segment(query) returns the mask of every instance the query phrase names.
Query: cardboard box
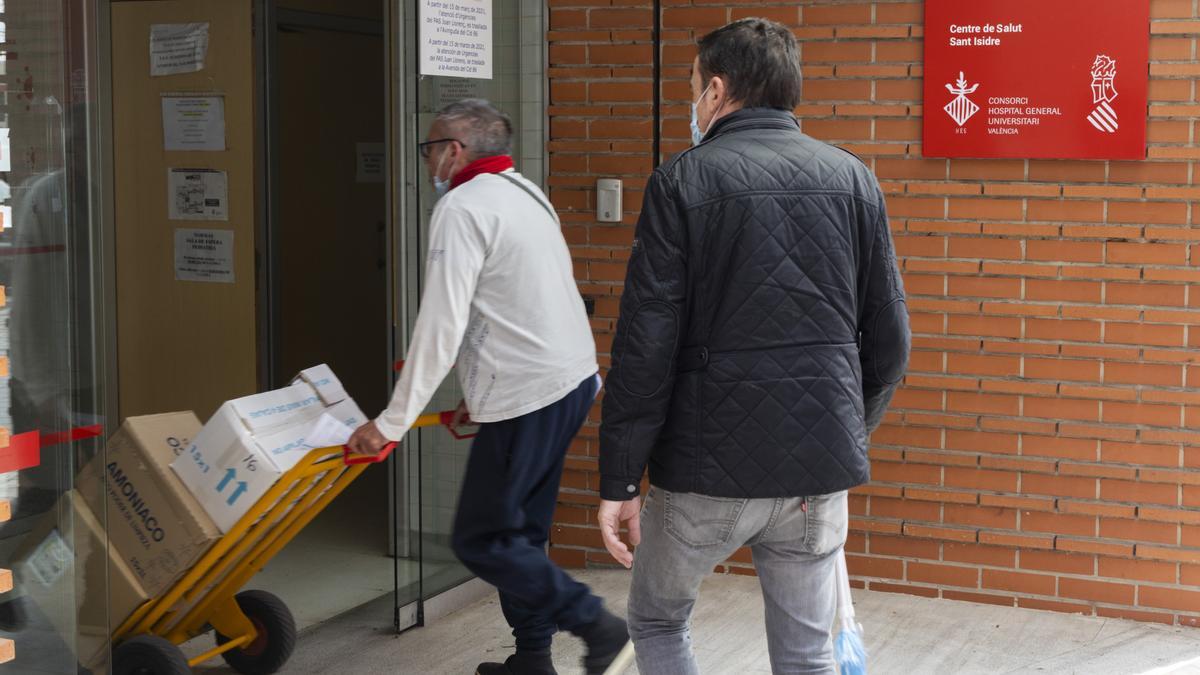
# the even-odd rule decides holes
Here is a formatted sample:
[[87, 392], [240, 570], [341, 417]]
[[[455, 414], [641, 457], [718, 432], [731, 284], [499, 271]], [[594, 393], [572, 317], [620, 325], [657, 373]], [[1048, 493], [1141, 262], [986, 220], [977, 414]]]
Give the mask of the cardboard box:
[[201, 428], [199, 421], [191, 411], [129, 418], [107, 444], [107, 452], [85, 466], [76, 479], [77, 490], [93, 514], [107, 515], [110, 541], [137, 577], [145, 591], [154, 596], [161, 595], [197, 561], [220, 537], [220, 531], [201, 505], [170, 468], [170, 464], [188, 447]]
[[271, 458], [277, 469], [284, 473], [297, 464], [314, 449], [323, 447], [340, 446], [346, 443], [353, 432], [368, 420], [352, 399], [346, 399], [324, 410], [310, 422], [285, 428], [277, 432], [255, 436], [256, 443]]
[[340, 382], [326, 365], [306, 369], [287, 387], [230, 401], [222, 405], [171, 467], [203, 507], [222, 532], [228, 532], [236, 523], [280, 478], [313, 448], [341, 444], [349, 435], [344, 428], [365, 417], [345, 392]]
[[230, 401], [224, 405], [231, 407], [246, 429], [253, 434], [280, 428], [307, 421], [319, 414], [325, 406], [314, 388], [305, 382], [298, 382], [284, 388], [252, 395]]
[[348, 399], [331, 406], [326, 409], [325, 413], [350, 428], [352, 432], [370, 420], [357, 405], [353, 399]]
[[142, 587], [137, 577], [112, 546], [106, 545], [105, 529], [74, 490], [63, 495], [56, 508], [44, 515], [24, 541], [14, 566], [22, 593], [38, 606], [67, 643], [74, 645], [80, 664], [96, 670], [108, 660], [110, 629], [115, 628], [151, 597]]
[[228, 532], [251, 507], [282, 475], [270, 459], [258, 446], [233, 402], [226, 402], [208, 421], [181, 455], [171, 464], [171, 468], [223, 533]]
[[340, 381], [327, 364], [321, 364], [302, 371], [294, 378], [293, 383], [304, 382], [308, 384], [317, 391], [318, 395], [326, 406], [332, 406], [350, 398]]

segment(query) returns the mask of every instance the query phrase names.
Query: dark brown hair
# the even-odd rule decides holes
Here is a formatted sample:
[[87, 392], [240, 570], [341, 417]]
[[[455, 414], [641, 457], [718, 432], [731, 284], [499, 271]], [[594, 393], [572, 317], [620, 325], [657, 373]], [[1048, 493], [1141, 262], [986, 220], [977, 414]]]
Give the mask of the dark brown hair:
[[729, 24], [706, 35], [699, 42], [699, 63], [702, 81], [706, 82], [713, 77], [721, 77], [725, 82], [731, 98], [747, 108], [761, 107], [793, 110], [801, 100], [801, 72], [797, 42], [789, 29], [778, 22], [759, 18], [747, 18]]

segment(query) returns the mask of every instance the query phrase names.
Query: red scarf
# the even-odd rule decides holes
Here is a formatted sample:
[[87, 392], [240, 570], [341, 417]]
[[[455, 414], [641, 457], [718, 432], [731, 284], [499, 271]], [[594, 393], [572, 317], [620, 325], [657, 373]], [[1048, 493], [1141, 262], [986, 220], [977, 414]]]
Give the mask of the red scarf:
[[482, 174], [494, 174], [515, 168], [512, 156], [500, 155], [477, 160], [468, 165], [451, 179], [451, 190]]

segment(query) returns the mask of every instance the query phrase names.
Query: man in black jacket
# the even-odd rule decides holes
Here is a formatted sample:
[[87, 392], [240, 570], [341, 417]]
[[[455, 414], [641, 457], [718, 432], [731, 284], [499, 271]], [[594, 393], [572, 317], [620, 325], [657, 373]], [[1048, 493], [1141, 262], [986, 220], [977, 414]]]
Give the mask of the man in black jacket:
[[[750, 545], [764, 594], [771, 661], [775, 672], [833, 673], [830, 627], [835, 613], [835, 565], [847, 534], [847, 490], [869, 480], [868, 443], [906, 369], [910, 342], [907, 312], [881, 191], [871, 172], [853, 155], [803, 135], [792, 112], [800, 100], [801, 77], [796, 41], [786, 26], [759, 19], [745, 19], [702, 38], [692, 74], [694, 146], [655, 171], [648, 184], [625, 284], [600, 430], [601, 530], [610, 553], [634, 572], [628, 613], [641, 673], [696, 673], [687, 624], [702, 579], [740, 547]], [[639, 485], [648, 464], [651, 487], [642, 512]], [[617, 536], [621, 522], [627, 523], [636, 555]]]

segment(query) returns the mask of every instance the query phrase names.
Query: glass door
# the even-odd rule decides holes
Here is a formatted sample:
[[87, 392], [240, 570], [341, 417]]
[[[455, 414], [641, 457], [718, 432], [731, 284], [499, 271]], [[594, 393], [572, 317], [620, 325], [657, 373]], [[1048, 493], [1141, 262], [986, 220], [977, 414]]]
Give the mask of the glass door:
[[100, 302], [98, 255], [100, 217], [95, 59], [91, 46], [97, 18], [87, 3], [48, 2], [44, 0], [0, 0], [0, 143], [0, 444], [0, 569], [0, 659], [11, 672], [76, 673], [80, 663], [100, 671], [108, 660], [110, 616], [136, 599], [136, 585], [110, 571], [124, 562], [107, 553], [103, 498], [98, 489], [80, 489], [75, 475], [105, 465], [102, 432], [105, 423], [103, 381], [103, 307]]
[[[417, 149], [431, 115], [425, 112], [424, 91], [428, 86], [418, 76], [416, 32], [419, 1], [393, 0], [395, 45], [393, 114], [391, 118], [395, 197], [393, 211], [397, 266], [395, 305], [397, 314], [396, 353], [402, 355], [406, 352], [420, 304], [424, 270], [428, 225], [435, 200]], [[454, 558], [449, 542], [460, 482], [470, 442], [457, 441], [441, 427], [410, 432], [403, 447], [407, 475], [403, 485], [408, 545], [421, 564], [416, 576], [408, 579], [408, 590], [423, 601], [469, 580], [472, 576]], [[454, 408], [461, 397], [456, 379], [452, 374], [434, 396], [427, 410], [445, 410]]]
[[[404, 48], [395, 50], [393, 114], [391, 124], [396, 196], [394, 206], [397, 270], [397, 353], [404, 354], [420, 304], [429, 222], [437, 199], [415, 145], [424, 139], [439, 109], [464, 98], [486, 98], [511, 116], [514, 128], [513, 151], [518, 172], [544, 186], [546, 98], [545, 3], [541, 0], [491, 1], [493, 78], [489, 80], [420, 75], [418, 57], [422, 0], [392, 0], [395, 30]], [[421, 565], [418, 593], [424, 602], [473, 578], [456, 559], [450, 548], [450, 535], [471, 442], [456, 440], [442, 428], [410, 433], [407, 450], [408, 467], [407, 494], [408, 516], [412, 545], [418, 548]], [[456, 374], [451, 373], [430, 403], [429, 410], [453, 409], [462, 397]]]

